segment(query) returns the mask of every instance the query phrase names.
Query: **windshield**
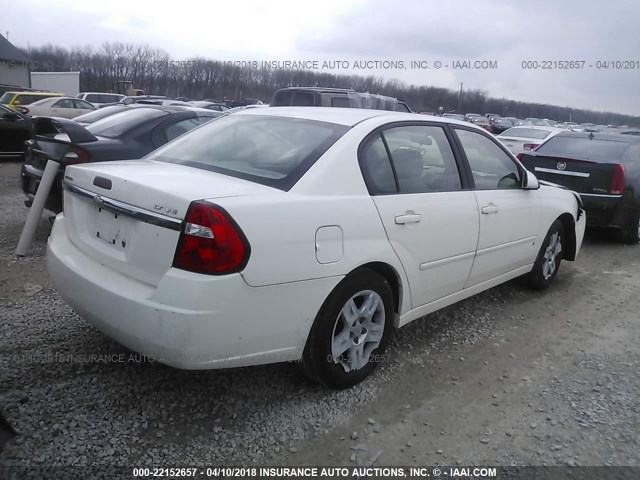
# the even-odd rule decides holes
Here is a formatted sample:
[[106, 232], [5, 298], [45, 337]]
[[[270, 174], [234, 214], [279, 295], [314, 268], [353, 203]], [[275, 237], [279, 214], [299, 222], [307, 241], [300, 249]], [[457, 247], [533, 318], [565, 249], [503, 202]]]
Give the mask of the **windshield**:
[[249, 180], [282, 189], [287, 191], [325, 151], [349, 129], [346, 127], [330, 123], [259, 115], [231, 115], [223, 118], [199, 128], [149, 155], [149, 159], [191, 166]]
[[629, 146], [630, 142], [584, 137], [556, 136], [537, 148], [536, 152], [544, 155], [564, 157], [598, 161], [611, 162], [619, 161]]
[[124, 111], [107, 117], [97, 121], [86, 127], [89, 131], [95, 135], [111, 138], [115, 138], [140, 125], [150, 120], [167, 115], [169, 114], [161, 109], [147, 108], [138, 108]]
[[527, 138], [536, 139], [543, 139], [550, 135], [551, 131], [544, 130], [540, 129], [524, 128], [510, 128], [498, 136], [503, 137]]

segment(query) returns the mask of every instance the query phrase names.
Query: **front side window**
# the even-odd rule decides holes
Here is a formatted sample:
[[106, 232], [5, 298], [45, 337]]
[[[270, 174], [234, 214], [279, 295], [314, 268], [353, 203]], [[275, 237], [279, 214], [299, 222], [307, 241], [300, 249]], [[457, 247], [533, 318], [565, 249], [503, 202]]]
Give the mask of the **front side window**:
[[481, 190], [510, 189], [521, 189], [520, 173], [517, 165], [509, 155], [491, 140], [482, 134], [466, 130], [456, 129], [457, 135], [461, 143], [471, 169], [476, 189]]

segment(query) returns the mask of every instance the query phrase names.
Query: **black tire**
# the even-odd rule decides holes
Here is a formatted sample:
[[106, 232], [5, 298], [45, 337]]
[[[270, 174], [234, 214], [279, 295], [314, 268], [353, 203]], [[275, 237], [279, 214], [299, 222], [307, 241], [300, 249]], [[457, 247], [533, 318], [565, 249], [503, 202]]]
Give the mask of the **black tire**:
[[640, 240], [640, 211], [635, 211], [630, 217], [625, 225], [621, 231], [622, 241], [626, 244], [637, 244]]
[[[347, 276], [334, 290], [324, 302], [313, 324], [304, 349], [301, 368], [302, 372], [312, 380], [337, 389], [349, 388], [361, 382], [372, 373], [378, 363], [386, 359], [383, 355], [393, 330], [394, 308], [394, 297], [388, 281], [374, 271], [367, 269], [361, 269]], [[382, 332], [382, 337], [377, 347], [375, 342], [366, 341], [375, 333], [368, 332], [361, 322], [366, 322], [363, 316], [359, 316], [355, 319], [360, 324], [349, 328], [345, 326], [347, 319], [341, 312], [351, 299], [359, 309], [370, 296], [377, 307], [371, 318], [375, 318], [375, 329]], [[340, 334], [343, 330], [356, 350], [362, 344], [362, 358], [366, 358], [366, 362], [358, 368], [347, 371], [353, 361], [351, 353], [340, 354], [334, 361], [332, 346], [334, 335]], [[354, 329], [360, 328], [361, 337], [354, 338]], [[377, 297], [366, 292], [374, 292]], [[380, 321], [383, 315], [383, 325]], [[358, 304], [362, 297], [363, 302]]]
[[[523, 277], [528, 286], [534, 289], [541, 290], [545, 289], [552, 284], [558, 272], [563, 255], [564, 243], [565, 238], [563, 224], [557, 219], [551, 226], [542, 244], [532, 270]], [[557, 251], [554, 256], [554, 267], [551, 273], [545, 266], [545, 257], [548, 253], [552, 239], [558, 233], [560, 244], [560, 251]]]

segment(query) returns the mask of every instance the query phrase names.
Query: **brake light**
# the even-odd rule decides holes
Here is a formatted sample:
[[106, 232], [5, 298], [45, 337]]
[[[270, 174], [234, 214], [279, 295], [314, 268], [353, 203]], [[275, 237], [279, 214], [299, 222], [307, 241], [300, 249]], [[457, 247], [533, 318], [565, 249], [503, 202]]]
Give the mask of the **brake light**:
[[610, 194], [618, 195], [623, 193], [625, 185], [625, 174], [624, 170], [623, 165], [619, 164], [614, 164], [614, 170], [613, 175], [609, 191]]
[[517, 155], [516, 153], [516, 158], [521, 161], [522, 159], [523, 153], [518, 153]]
[[18, 107], [18, 111], [23, 114], [28, 114], [30, 110], [28, 108], [24, 107]]
[[534, 150], [540, 145], [538, 144], [531, 143], [527, 143], [523, 145], [523, 149], [529, 151]]
[[65, 154], [62, 159], [66, 165], [84, 163], [88, 161], [90, 157], [88, 153], [84, 150], [76, 148], [70, 148]]
[[241, 270], [247, 263], [250, 253], [250, 247], [243, 233], [239, 227], [224, 209], [214, 204], [204, 201], [194, 201], [190, 205], [185, 218], [173, 262], [173, 267], [194, 272], [216, 275], [233, 273]]

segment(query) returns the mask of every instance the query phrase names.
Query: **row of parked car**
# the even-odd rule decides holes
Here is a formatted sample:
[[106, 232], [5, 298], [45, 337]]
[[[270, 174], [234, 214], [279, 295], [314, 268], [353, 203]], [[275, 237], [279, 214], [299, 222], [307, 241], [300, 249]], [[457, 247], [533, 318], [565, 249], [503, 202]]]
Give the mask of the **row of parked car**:
[[395, 328], [510, 279], [521, 277], [533, 288], [546, 288], [554, 281], [562, 260], [576, 260], [587, 224], [617, 228], [626, 243], [638, 243], [640, 232], [640, 136], [549, 129], [556, 128], [521, 124], [494, 136], [475, 122], [402, 113], [400, 101], [326, 89], [300, 87], [276, 92], [269, 107], [220, 112], [194, 106], [141, 104], [104, 107], [72, 120], [47, 117], [30, 118], [35, 136], [27, 141], [21, 181], [30, 203], [47, 160], [56, 159], [62, 166], [47, 207], [64, 212], [56, 216], [48, 247], [48, 267], [53, 284], [73, 308], [98, 328], [130, 348], [172, 366], [191, 369], [232, 367], [296, 360], [308, 377], [336, 388], [349, 387], [365, 379], [373, 371]]

